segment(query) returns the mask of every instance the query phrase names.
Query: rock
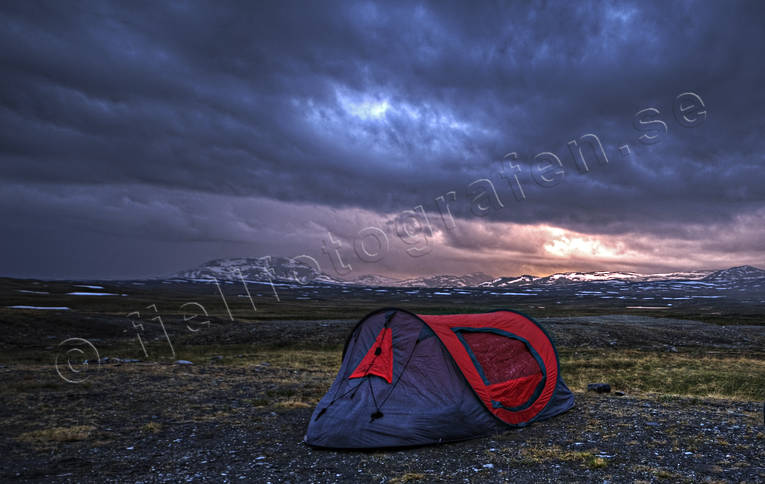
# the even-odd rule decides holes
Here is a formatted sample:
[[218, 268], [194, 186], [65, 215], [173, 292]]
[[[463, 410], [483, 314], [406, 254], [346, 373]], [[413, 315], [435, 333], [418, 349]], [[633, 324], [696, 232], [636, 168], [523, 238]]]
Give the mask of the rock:
[[678, 353], [678, 349], [674, 346], [670, 345], [667, 347], [667, 351], [670, 352]]
[[646, 422], [645, 426], [655, 427], [659, 427], [660, 425], [659, 423], [655, 422]]
[[616, 396], [624, 396], [625, 394], [624, 392], [620, 391], [615, 391], [614, 394]]
[[136, 363], [141, 361], [142, 360], [130, 358], [126, 358], [121, 360], [124, 363]]
[[217, 355], [212, 357], [211, 356], [211, 361], [219, 361], [223, 359], [223, 356], [221, 355]]
[[589, 391], [593, 391], [599, 393], [607, 393], [611, 391], [611, 389], [610, 384], [606, 383], [591, 383], [587, 385], [587, 390]]
[[192, 365], [194, 364], [190, 361], [186, 360], [176, 360], [174, 363], [178, 365]]
[[103, 357], [99, 360], [87, 360], [90, 362], [99, 362], [103, 364], [106, 363], [119, 363], [124, 362], [124, 360], [120, 358], [116, 357], [110, 357], [107, 356]]

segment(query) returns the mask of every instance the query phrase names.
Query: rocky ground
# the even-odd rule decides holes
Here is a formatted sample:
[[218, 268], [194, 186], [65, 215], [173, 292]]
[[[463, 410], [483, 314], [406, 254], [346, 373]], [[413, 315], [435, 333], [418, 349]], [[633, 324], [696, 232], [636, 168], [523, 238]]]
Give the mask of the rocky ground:
[[[417, 448], [363, 452], [314, 449], [301, 442], [313, 407], [335, 377], [343, 340], [355, 321], [277, 321], [229, 327], [217, 336], [214, 328], [175, 341], [176, 358], [187, 358], [194, 364], [180, 364], [158, 354], [166, 349], [160, 340], [150, 342], [150, 357], [138, 362], [107, 362], [89, 365], [78, 377], [87, 377], [83, 383], [65, 383], [50, 362], [4, 360], [0, 396], [0, 480], [28, 482], [194, 482], [510, 482], [549, 481], [612, 482], [658, 481], [765, 482], [765, 429], [761, 394], [765, 327], [724, 327], [696, 322], [620, 316], [560, 318], [543, 322], [558, 342], [565, 374], [576, 394], [576, 408], [553, 419], [477, 440]], [[677, 363], [686, 380], [704, 377], [687, 362], [717, 354], [704, 362], [720, 365], [720, 372], [730, 370], [732, 362], [740, 362], [757, 382], [752, 389], [736, 389], [742, 397], [706, 396], [702, 387], [690, 385], [689, 396], [673, 394], [672, 387], [648, 389], [631, 384], [628, 377], [578, 355], [586, 348], [612, 358], [623, 354], [639, 362], [630, 371], [639, 372], [646, 361], [669, 361], [658, 373]], [[116, 346], [99, 348], [102, 356], [135, 357], [137, 341], [129, 338]], [[586, 393], [587, 380], [610, 381], [621, 395]]]

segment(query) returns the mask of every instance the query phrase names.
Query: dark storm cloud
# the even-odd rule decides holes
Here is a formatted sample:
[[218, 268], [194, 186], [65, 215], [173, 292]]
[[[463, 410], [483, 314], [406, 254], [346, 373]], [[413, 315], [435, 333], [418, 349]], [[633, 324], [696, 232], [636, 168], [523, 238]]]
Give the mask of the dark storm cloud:
[[[6, 193], [25, 192], [25, 201], [3, 211], [9, 226], [73, 227], [85, 241], [87, 231], [123, 236], [145, 222], [139, 236], [149, 240], [240, 241], [261, 237], [246, 214], [232, 216], [222, 235], [215, 222], [220, 211], [237, 204], [226, 197], [304, 204], [392, 213], [422, 205], [434, 212], [434, 197], [456, 190], [455, 214], [469, 218], [467, 185], [478, 178], [492, 179], [506, 208], [491, 211], [486, 220], [553, 225], [587, 233], [617, 234], [638, 231], [690, 238], [688, 224], [722, 224], [760, 209], [765, 201], [762, 147], [765, 65], [759, 59], [765, 43], [761, 6], [757, 3], [573, 2], [491, 6], [392, 3], [226, 4], [197, 2], [172, 4], [89, 2], [16, 2], [0, 6], [0, 183]], [[594, 132], [602, 141], [610, 162], [581, 175], [571, 160], [566, 143]], [[709, 110], [709, 119], [697, 128], [682, 127], [672, 116], [674, 96], [685, 91], [698, 92]], [[532, 156], [550, 150], [562, 158], [567, 175], [558, 186], [542, 188], [531, 179]], [[669, 132], [653, 146], [640, 145], [632, 120], [636, 112], [645, 107], [658, 107]], [[521, 157], [526, 201], [516, 201], [507, 182], [498, 176], [501, 157], [515, 150]], [[139, 206], [129, 203], [130, 192], [151, 200]], [[617, 148], [629, 142], [632, 155], [621, 156]], [[448, 238], [456, 249], [471, 243]], [[746, 251], [740, 240], [730, 246]]]

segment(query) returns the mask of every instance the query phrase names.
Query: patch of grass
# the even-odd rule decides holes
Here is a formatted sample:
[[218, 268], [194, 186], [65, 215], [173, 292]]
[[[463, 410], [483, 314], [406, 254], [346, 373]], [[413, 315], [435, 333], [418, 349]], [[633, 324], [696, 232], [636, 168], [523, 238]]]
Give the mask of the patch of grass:
[[250, 400], [249, 399], [248, 403], [255, 407], [265, 407], [269, 405], [270, 405], [271, 401], [269, 399], [263, 398], [254, 398]]
[[577, 451], [564, 449], [556, 445], [548, 447], [528, 447], [521, 450], [521, 462], [527, 464], [537, 464], [551, 461], [568, 462], [578, 462], [592, 469], [605, 467], [607, 464], [604, 459], [596, 456], [590, 451]]
[[286, 388], [281, 387], [265, 391], [267, 397], [276, 398], [280, 397], [289, 398], [297, 395], [298, 391], [294, 388]]
[[733, 355], [714, 355], [673, 353], [635, 350], [564, 350], [559, 351], [564, 379], [573, 390], [585, 391], [587, 383], [602, 381], [610, 383], [613, 389], [631, 392], [662, 393], [667, 398], [672, 395], [693, 396], [758, 401], [765, 399], [765, 360]]
[[218, 356], [224, 356], [221, 360], [214, 361], [215, 364], [223, 364], [225, 365], [249, 362], [255, 352], [253, 346], [249, 344], [221, 344], [217, 343], [197, 344], [184, 344], [178, 343], [176, 350], [176, 359], [183, 359], [204, 364], [212, 361], [211, 358]]
[[151, 433], [155, 434], [160, 432], [162, 428], [162, 424], [158, 422], [149, 422], [142, 427], [142, 430], [147, 433]]
[[299, 349], [290, 349], [284, 348], [277, 350], [262, 351], [257, 353], [257, 357], [261, 357], [272, 365], [283, 367], [287, 367], [293, 370], [306, 370], [326, 372], [334, 374], [338, 371], [341, 363], [342, 350], [323, 350], [323, 351]]
[[697, 405], [703, 402], [703, 399], [698, 397], [691, 397], [668, 394], [662, 394], [657, 397], [657, 401], [661, 403], [669, 403], [679, 405], [684, 407], [688, 407]]
[[68, 427], [56, 427], [32, 431], [23, 433], [16, 438], [20, 441], [30, 443], [68, 442], [89, 440], [96, 428], [93, 426], [79, 425]]
[[637, 465], [632, 468], [636, 471], [641, 472], [648, 472], [652, 474], [659, 479], [670, 479], [677, 480], [683, 477], [679, 474], [664, 468], [656, 467], [652, 467], [644, 465]]
[[290, 399], [291, 400], [281, 401], [276, 403], [277, 407], [289, 409], [302, 408], [310, 408], [314, 405], [300, 400]]
[[607, 467], [607, 461], [603, 458], [595, 456], [592, 456], [586, 460], [586, 466], [591, 469], [599, 469]]
[[425, 474], [421, 473], [407, 472], [401, 476], [392, 478], [389, 482], [392, 484], [396, 484], [403, 483], [413, 482], [425, 480], [427, 476]]
[[40, 392], [59, 391], [67, 388], [65, 383], [61, 380], [43, 381], [28, 379], [23, 380], [4, 387], [3, 392], [7, 391], [14, 392], [23, 392], [27, 393]]
[[678, 478], [681, 476], [678, 474], [673, 472], [666, 469], [658, 469], [654, 474], [660, 479], [673, 479]]

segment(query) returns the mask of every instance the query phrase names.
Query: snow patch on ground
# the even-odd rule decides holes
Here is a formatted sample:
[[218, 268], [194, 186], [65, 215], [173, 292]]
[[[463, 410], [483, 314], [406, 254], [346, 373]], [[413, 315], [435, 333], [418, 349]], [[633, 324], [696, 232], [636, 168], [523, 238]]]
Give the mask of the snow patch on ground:
[[68, 307], [49, 307], [31, 306], [21, 305], [18, 305], [14, 306], [7, 306], [8, 308], [15, 309], [22, 309], [43, 310], [70, 310], [70, 308]]

